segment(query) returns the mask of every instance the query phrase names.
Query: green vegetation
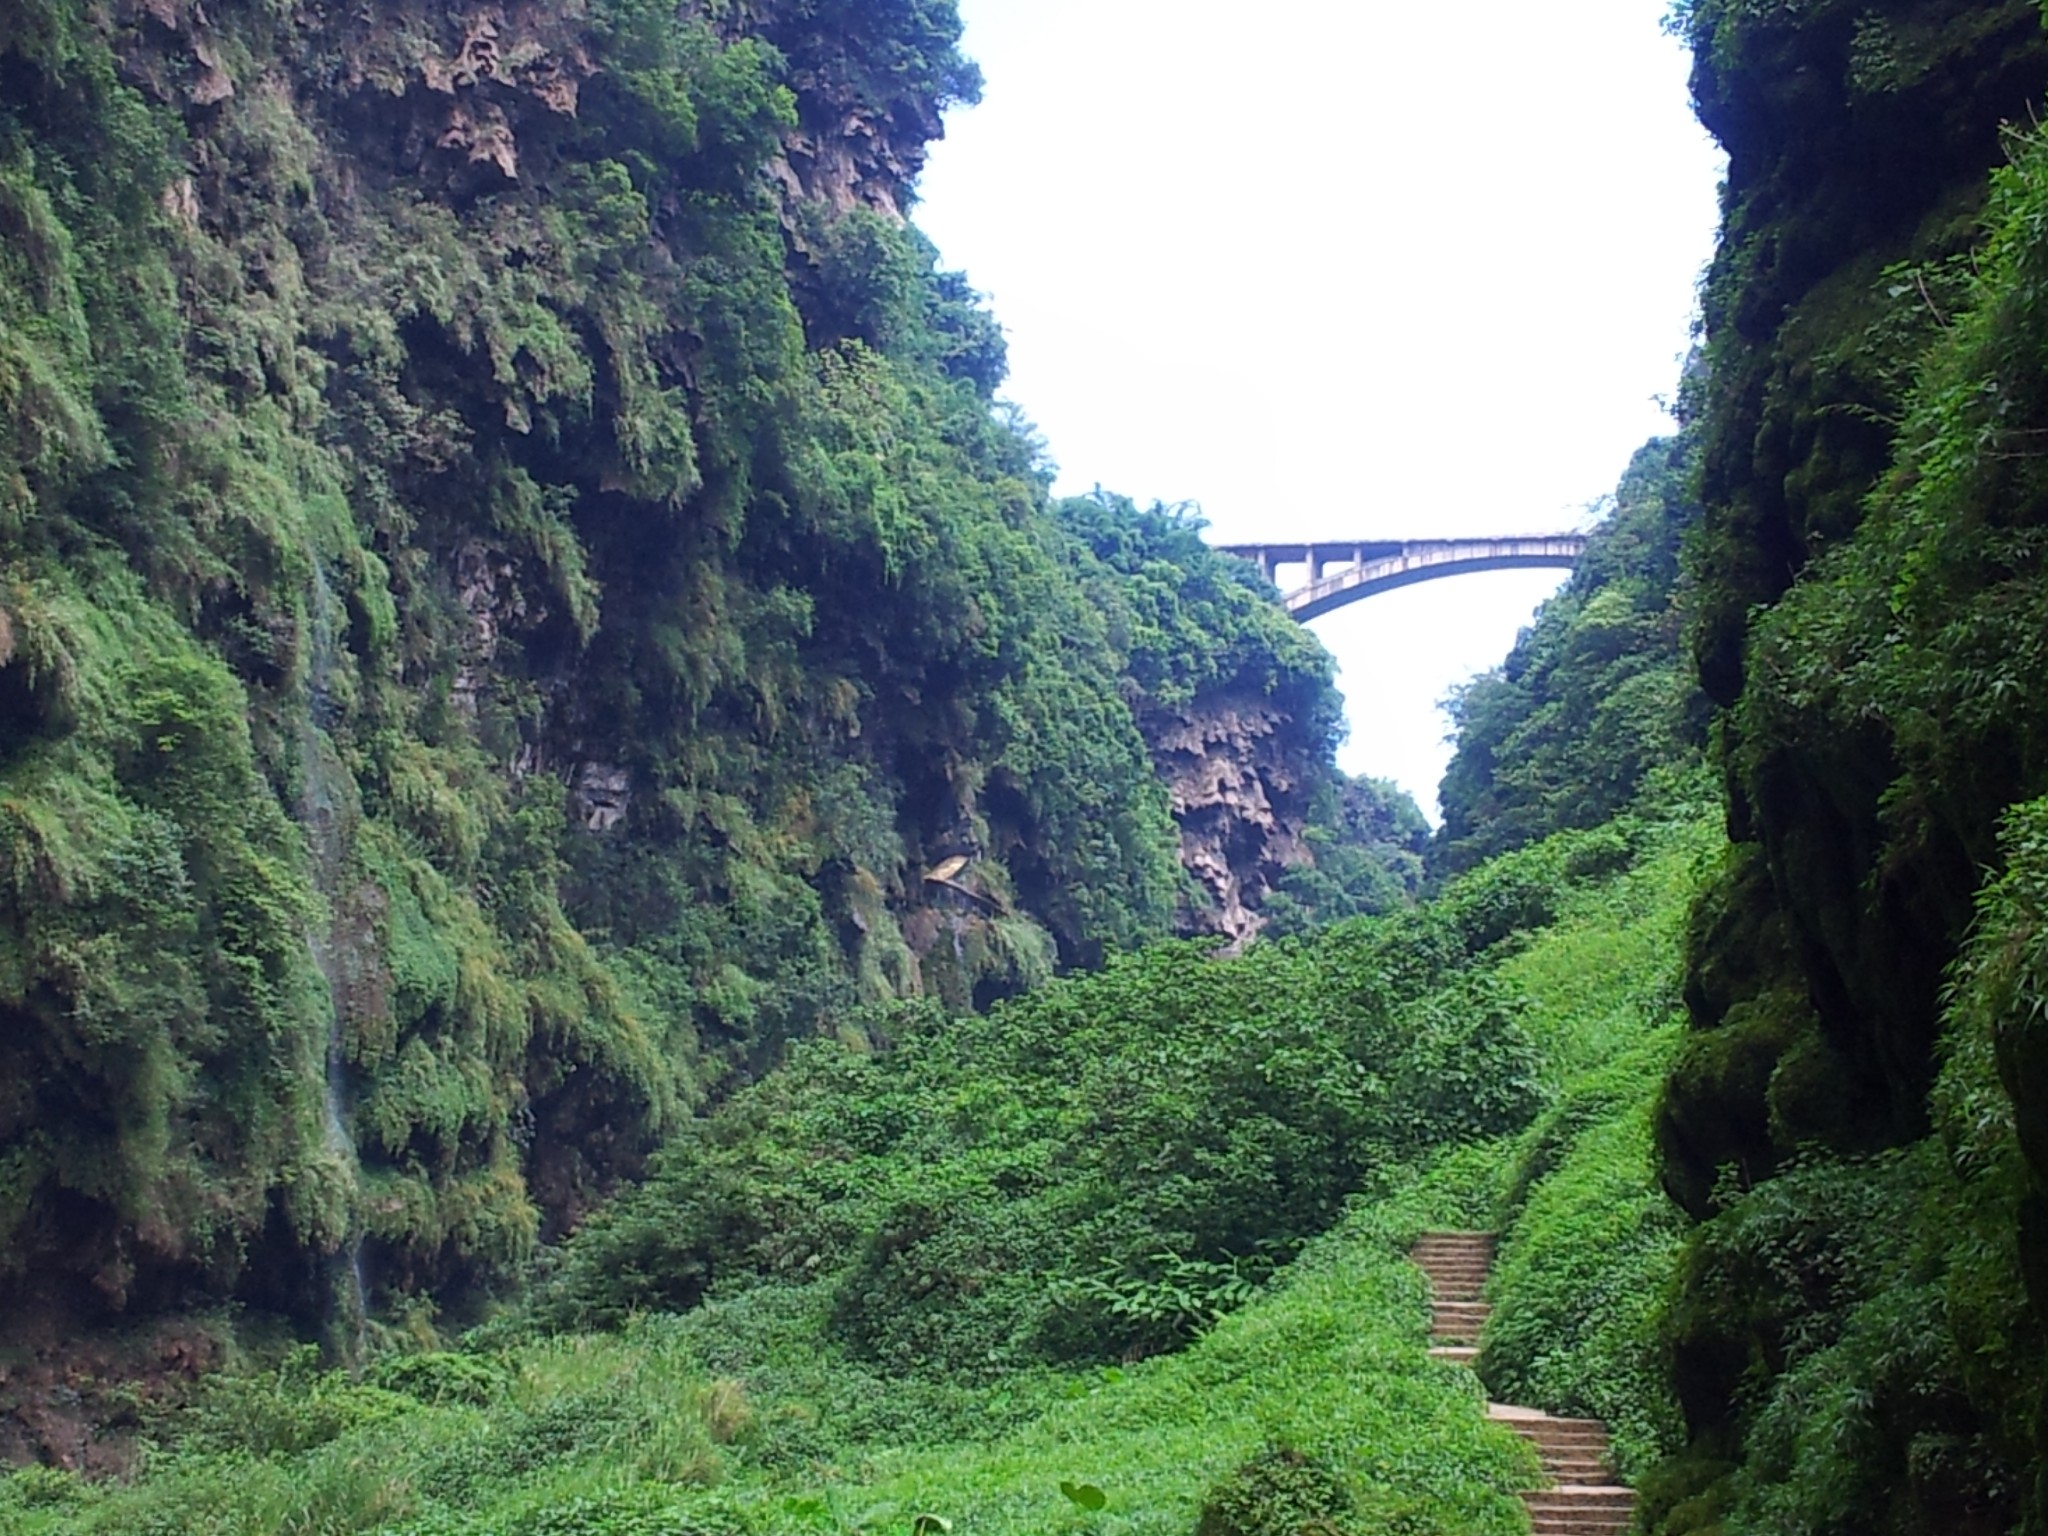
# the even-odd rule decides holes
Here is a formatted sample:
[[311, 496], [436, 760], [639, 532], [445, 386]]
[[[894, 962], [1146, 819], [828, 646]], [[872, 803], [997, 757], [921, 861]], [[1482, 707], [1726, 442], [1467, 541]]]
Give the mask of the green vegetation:
[[802, 1282], [829, 1292], [827, 1332], [859, 1358], [969, 1378], [1033, 1361], [1127, 1360], [1177, 1345], [1241, 1301], [1305, 1240], [1333, 1223], [1348, 1192], [1441, 1146], [1502, 1135], [1527, 1120], [1538, 1100], [1537, 1059], [1509, 997], [1465, 974], [1504, 900], [1530, 921], [1584, 855], [1569, 845], [1476, 878], [1424, 914], [1335, 928], [1311, 944], [1260, 945], [1239, 960], [1217, 961], [1196, 944], [1158, 946], [1089, 977], [1052, 983], [977, 1018], [946, 1019], [928, 1008], [902, 1008], [873, 1021], [883, 1051], [820, 1041], [669, 1143], [645, 1184], [607, 1206], [572, 1242], [541, 1310], [556, 1325], [611, 1323], [646, 1310], [676, 1310], [762, 1282]]
[[1639, 449], [1564, 589], [1546, 603], [1499, 670], [1472, 679], [1451, 702], [1457, 746], [1440, 791], [1444, 823], [1430, 854], [1433, 864], [1452, 871], [1566, 828], [1597, 827], [1641, 796], [1672, 793], [1671, 779], [1696, 761], [1705, 704], [1682, 661], [1678, 573], [1680, 544], [1695, 521], [1696, 433], [1690, 431]]
[[[421, 1401], [405, 1393], [319, 1380], [239, 1385], [190, 1416], [191, 1438], [143, 1482], [115, 1490], [40, 1471], [0, 1482], [0, 1500], [25, 1536], [62, 1532], [258, 1532], [297, 1528], [333, 1531], [582, 1533], [909, 1530], [925, 1515], [963, 1529], [1186, 1532], [1205, 1505], [1229, 1500], [1233, 1469], [1275, 1446], [1329, 1468], [1329, 1494], [1350, 1511], [1338, 1528], [1362, 1533], [1403, 1521], [1410, 1528], [1512, 1533], [1518, 1506], [1504, 1492], [1529, 1476], [1520, 1447], [1484, 1421], [1468, 1381], [1424, 1358], [1422, 1284], [1379, 1233], [1327, 1241], [1265, 1305], [1230, 1318], [1181, 1356], [1047, 1383], [951, 1393], [806, 1363], [801, 1336], [784, 1343], [789, 1364], [760, 1368], [757, 1387], [706, 1373], [706, 1358], [730, 1350], [731, 1313], [645, 1321], [616, 1336], [521, 1349], [481, 1400]], [[1102, 1490], [1100, 1515], [1060, 1491], [1062, 1482]]]
[[2031, 806], [2048, 787], [2039, 750], [2042, 487], [2035, 444], [2044, 424], [2040, 282], [2048, 160], [2027, 123], [2048, 87], [2048, 42], [2033, 4], [1766, 7], [1702, 2], [1685, 8], [1702, 118], [1731, 151], [1722, 243], [1705, 291], [1706, 365], [1696, 394], [1704, 517], [1687, 565], [1695, 583], [1693, 647], [1716, 720], [1732, 842], [1689, 922], [1687, 996], [1693, 1031], [1675, 1053], [1654, 1124], [1664, 1183], [1692, 1218], [1666, 1328], [1690, 1445], [1655, 1481], [1646, 1513], [1657, 1532], [2038, 1530], [2047, 1518], [2040, 1201], [2044, 1163], [2030, 1133], [2048, 1107], [2024, 1044], [2037, 933], [2028, 914]]
[[1676, 958], [1683, 915], [1715, 833], [1708, 803], [1697, 805], [1622, 875], [1573, 895], [1554, 928], [1500, 965], [1501, 980], [1532, 1000], [1524, 1021], [1550, 1066], [1557, 1087], [1541, 1116], [1517, 1139], [1502, 1178], [1493, 1226], [1501, 1233], [1480, 1371], [1492, 1398], [1605, 1421], [1612, 1431], [1614, 1459], [1623, 1475], [1636, 1480], [1682, 1444], [1682, 1423], [1667, 1377], [1659, 1328], [1683, 1223], [1654, 1179], [1649, 1107], [1682, 1030]]
[[899, 996], [964, 1010], [1204, 921], [1155, 753], [1158, 721], [1256, 702], [1268, 721], [1289, 835], [1330, 855], [1282, 904], [1289, 925], [1405, 903], [1416, 884], [1412, 807], [1347, 824], [1328, 658], [1237, 565], [1204, 549], [1190, 519], [1110, 501], [1052, 507], [1028, 430], [990, 404], [1004, 367], [1000, 330], [897, 212], [944, 106], [978, 89], [949, 0], [727, 8], [620, 0], [493, 21], [381, 3], [329, 14], [169, 3], [118, 16], [75, 0], [22, 0], [0, 24], [0, 1315], [81, 1327], [229, 1300], [345, 1331], [357, 1272], [375, 1302], [473, 1317], [728, 1081]]
[[[30, 1536], [654, 1536], [1514, 1533], [1534, 1466], [1461, 1371], [1426, 1358], [1421, 1282], [1401, 1254], [1425, 1226], [1499, 1231], [1479, 1378], [1500, 1399], [1604, 1419], [1658, 1536], [2048, 1531], [2048, 538], [2048, 136], [2048, 34], [2029, 0], [1695, 0], [1677, 7], [1702, 119], [1730, 150], [1723, 225], [1679, 434], [1638, 454], [1579, 570], [1498, 671], [1463, 690], [1440, 837], [1388, 786], [1339, 776], [1329, 658], [1185, 512], [1104, 495], [1055, 503], [1029, 427], [1000, 404], [1001, 330], [902, 215], [942, 110], [979, 90], [951, 0], [609, 1], [494, 11], [13, 0], [0, 13], [0, 1431], [54, 1461], [0, 1478], [0, 1527]], [[1252, 785], [1274, 825], [1256, 827], [1217, 785]]]
[[[1469, 1373], [1426, 1357], [1424, 1283], [1402, 1255], [1422, 1229], [1508, 1222], [1492, 1360], [1545, 1407], [1606, 1411], [1648, 1451], [1671, 1441], [1671, 1407], [1647, 1371], [1662, 1226], [1638, 1237], [1611, 1285], [1575, 1288], [1554, 1267], [1602, 1234], [1654, 1196], [1639, 1080], [1673, 1036], [1675, 937], [1707, 827], [1696, 817], [1561, 835], [1475, 870], [1427, 906], [1218, 959], [1170, 944], [948, 1024], [925, 1004], [890, 1009], [891, 1037], [812, 1042], [669, 1146], [651, 1177], [568, 1243], [531, 1309], [479, 1330], [459, 1352], [391, 1353], [357, 1376], [293, 1355], [271, 1370], [215, 1379], [153, 1422], [147, 1475], [113, 1487], [36, 1471], [0, 1483], [24, 1536], [307, 1530], [372, 1533], [958, 1530], [1112, 1532], [1514, 1532], [1525, 1527], [1513, 1492], [1535, 1478], [1527, 1448], [1488, 1420]], [[1541, 1361], [1516, 1353], [1525, 1336], [1549, 1341]]]

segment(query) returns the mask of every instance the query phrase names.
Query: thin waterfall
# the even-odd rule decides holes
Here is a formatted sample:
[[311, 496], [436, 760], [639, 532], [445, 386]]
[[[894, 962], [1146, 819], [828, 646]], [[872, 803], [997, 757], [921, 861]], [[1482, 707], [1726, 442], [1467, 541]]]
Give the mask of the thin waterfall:
[[[338, 929], [344, 888], [349, 787], [329, 736], [338, 716], [333, 681], [339, 645], [335, 598], [322, 561], [313, 560], [305, 709], [300, 722], [301, 820], [311, 852], [315, 887], [328, 904], [329, 921], [310, 936], [311, 955], [326, 986], [330, 1010], [325, 1052], [324, 1135], [326, 1150], [348, 1174], [351, 1186], [359, 1183], [360, 1161], [352, 1132], [344, 1037], [348, 968], [352, 958]], [[361, 1348], [368, 1316], [362, 1233], [351, 1189], [349, 1233], [333, 1263], [332, 1296], [335, 1328], [352, 1352]]]

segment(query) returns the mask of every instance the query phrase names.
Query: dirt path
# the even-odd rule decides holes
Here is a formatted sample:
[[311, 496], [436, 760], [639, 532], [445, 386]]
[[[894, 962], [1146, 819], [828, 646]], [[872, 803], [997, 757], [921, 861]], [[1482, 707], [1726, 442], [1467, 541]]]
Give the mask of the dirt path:
[[[1522, 1494], [1530, 1512], [1534, 1536], [1604, 1536], [1629, 1529], [1634, 1491], [1619, 1484], [1609, 1465], [1607, 1427], [1598, 1420], [1557, 1418], [1533, 1409], [1489, 1403], [1489, 1415], [1533, 1443], [1551, 1487]], [[1422, 1234], [1410, 1254], [1431, 1282], [1433, 1297], [1431, 1356], [1470, 1365], [1475, 1358], [1489, 1306], [1480, 1298], [1493, 1258], [1494, 1236], [1485, 1233], [1439, 1232]]]

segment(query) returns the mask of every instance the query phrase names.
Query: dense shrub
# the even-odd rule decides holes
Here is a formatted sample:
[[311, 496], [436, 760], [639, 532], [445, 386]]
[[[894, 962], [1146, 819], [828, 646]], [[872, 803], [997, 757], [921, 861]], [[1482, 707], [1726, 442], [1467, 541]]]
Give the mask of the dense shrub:
[[1195, 1536], [1335, 1536], [1350, 1529], [1356, 1500], [1343, 1477], [1330, 1467], [1292, 1448], [1274, 1445], [1235, 1469], [1205, 1496]]
[[236, 1451], [267, 1458], [295, 1456], [364, 1427], [388, 1423], [402, 1416], [412, 1406], [409, 1397], [320, 1368], [317, 1349], [298, 1350], [272, 1372], [244, 1376], [220, 1375], [207, 1380], [195, 1404], [181, 1412], [178, 1431], [190, 1445], [212, 1451]]
[[2028, 806], [2048, 788], [2044, 432], [2048, 424], [2048, 151], [2029, 121], [2048, 78], [2039, 6], [1925, 3], [1882, 15], [1842, 3], [1776, 8], [1703, 0], [1686, 8], [1703, 115], [1731, 150], [1723, 239], [1704, 293], [1708, 354], [1699, 394], [1704, 516], [1691, 557], [1698, 671], [1724, 713], [1715, 733], [1735, 840], [1688, 939], [1694, 1040], [1675, 1058], [1658, 1130], [1667, 1183], [1701, 1224], [1688, 1243], [1672, 1315], [1676, 1380], [1693, 1443], [1658, 1517], [1666, 1531], [2038, 1529], [2048, 1514], [2039, 1387], [2020, 1378], [2042, 1320], [2013, 1277], [2037, 1240], [2040, 1156], [2028, 1139], [2048, 1103], [2037, 1074], [1985, 1066], [2026, 1033], [1981, 979], [2025, 976], [2034, 944], [2024, 904]]
[[770, 1279], [830, 1282], [832, 1331], [860, 1356], [889, 1366], [983, 1373], [1027, 1359], [1111, 1359], [1175, 1346], [1245, 1299], [1303, 1240], [1332, 1224], [1348, 1194], [1381, 1170], [1522, 1126], [1542, 1100], [1540, 1063], [1509, 992], [1453, 970], [1502, 934], [1503, 912], [1547, 911], [1580, 872], [1603, 867], [1606, 845], [1574, 843], [1531, 854], [1522, 879], [1493, 875], [1457, 887], [1423, 945], [1414, 916], [1352, 922], [1310, 942], [1261, 945], [1224, 961], [1193, 944], [1161, 946], [961, 1020], [911, 1007], [872, 1016], [879, 1051], [815, 1042], [665, 1150], [647, 1184], [598, 1214], [572, 1244], [540, 1304], [549, 1320], [611, 1323], [637, 1310], [684, 1307]]
[[[866, 1037], [809, 1042], [675, 1139], [655, 1177], [556, 1251], [537, 1313], [479, 1329], [464, 1351], [388, 1358], [357, 1380], [304, 1359], [217, 1390], [224, 1407], [165, 1423], [166, 1450], [132, 1486], [24, 1493], [28, 1536], [217, 1536], [296, 1528], [388, 1536], [493, 1536], [500, 1531], [798, 1533], [842, 1528], [1084, 1532], [1119, 1521], [1164, 1536], [1211, 1527], [1368, 1536], [1384, 1531], [1513, 1536], [1537, 1465], [1525, 1443], [1487, 1420], [1469, 1374], [1428, 1359], [1426, 1285], [1406, 1255], [1419, 1232], [1505, 1221], [1494, 1351], [1520, 1391], [1609, 1416], [1627, 1445], [1656, 1399], [1637, 1350], [1657, 1255], [1642, 1114], [1673, 1004], [1668, 975], [1698, 829], [1635, 824], [1593, 840], [1573, 834], [1452, 886], [1442, 902], [1217, 960], [1195, 945], [1165, 946], [960, 1020], [929, 1004], [868, 1013]], [[1981, 1111], [1981, 1053], [1958, 1058], [1956, 1126]], [[545, 1333], [535, 1321], [603, 1321], [599, 1335]], [[1545, 931], [1499, 930], [1508, 910], [1543, 914]]]
[[[1518, 1130], [1542, 1104], [1549, 1069], [1526, 1024], [1521, 992], [1472, 967], [1497, 964], [1549, 921], [1668, 835], [1642, 825], [1556, 837], [1457, 881], [1428, 910], [1339, 925], [1309, 942], [1260, 945], [1238, 960], [1215, 960], [1195, 945], [1161, 947], [962, 1020], [917, 1007], [872, 1016], [878, 1050], [815, 1042], [669, 1145], [648, 1184], [598, 1214], [567, 1250], [539, 1305], [551, 1322], [614, 1323], [639, 1310], [685, 1308], [768, 1281], [827, 1284], [831, 1334], [880, 1366], [981, 1373], [1029, 1359], [1101, 1359], [1174, 1347], [1244, 1300], [1302, 1241], [1334, 1220], [1347, 1194], [1407, 1162]], [[1656, 933], [1669, 945], [1674, 897], [1668, 872], [1653, 882]], [[1639, 960], [1609, 978], [1633, 996]], [[1659, 870], [1685, 866], [1684, 850], [1660, 853]]]
[[1667, 1326], [1690, 1417], [1713, 1431], [1663, 1475], [1659, 1529], [1680, 1533], [1716, 1520], [1735, 1532], [1955, 1529], [2006, 1523], [2031, 1495], [2048, 1341], [2028, 1304], [2023, 1277], [2030, 1229], [2024, 1213], [2034, 1188], [2012, 1090], [2028, 1079], [2011, 1068], [2038, 1014], [2043, 853], [2038, 801], [2008, 815], [2003, 838], [2009, 866], [1980, 893], [1978, 925], [1953, 974], [1938, 1078], [1929, 1101], [1935, 1134], [1879, 1155], [1848, 1159], [1811, 1153], [1749, 1191], [1730, 1178], [1716, 1192], [1718, 1210], [1688, 1241]]

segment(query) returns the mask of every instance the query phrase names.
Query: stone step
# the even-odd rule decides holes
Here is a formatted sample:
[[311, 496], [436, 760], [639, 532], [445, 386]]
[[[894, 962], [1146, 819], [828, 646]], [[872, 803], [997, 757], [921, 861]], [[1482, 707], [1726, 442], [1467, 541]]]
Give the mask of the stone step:
[[1598, 1436], [1609, 1434], [1605, 1419], [1572, 1419], [1560, 1413], [1545, 1413], [1540, 1409], [1525, 1409], [1509, 1403], [1487, 1403], [1487, 1417], [1498, 1423], [1504, 1423], [1515, 1430], [1565, 1430]]
[[1516, 1423], [1510, 1425], [1519, 1432], [1546, 1444], [1567, 1444], [1604, 1445], [1609, 1438], [1604, 1431], [1559, 1424], [1555, 1421], [1530, 1424]]
[[1545, 1475], [1558, 1487], [1607, 1485], [1613, 1481], [1613, 1474], [1604, 1459], [1596, 1458], [1559, 1463], [1544, 1457], [1542, 1464]]
[[1601, 1421], [1558, 1417], [1524, 1410], [1493, 1412], [1491, 1416], [1522, 1433], [1555, 1438], [1577, 1438], [1605, 1441], [1610, 1433]]
[[1634, 1490], [1620, 1485], [1580, 1485], [1560, 1489], [1526, 1492], [1521, 1496], [1532, 1513], [1602, 1513], [1618, 1511], [1626, 1513], [1633, 1508]]
[[1586, 1486], [1576, 1488], [1525, 1493], [1521, 1496], [1533, 1519], [1574, 1516], [1591, 1519], [1621, 1519], [1624, 1523], [1633, 1511], [1634, 1490], [1619, 1486]]
[[[1559, 1445], [1532, 1441], [1533, 1445], [1546, 1469], [1587, 1466], [1603, 1469], [1607, 1464], [1607, 1446], [1587, 1444]], [[1602, 1476], [1576, 1480], [1604, 1483], [1612, 1480]]]
[[[1549, 1486], [1522, 1494], [1534, 1536], [1620, 1536], [1632, 1523], [1634, 1492], [1612, 1480], [1607, 1426], [1599, 1420], [1554, 1417], [1533, 1409], [1489, 1403], [1488, 1415], [1530, 1441]], [[1423, 1271], [1432, 1292], [1430, 1358], [1471, 1365], [1480, 1353], [1474, 1343], [1492, 1313], [1482, 1294], [1491, 1269], [1494, 1242], [1488, 1234], [1428, 1232], [1416, 1241], [1409, 1256]]]

